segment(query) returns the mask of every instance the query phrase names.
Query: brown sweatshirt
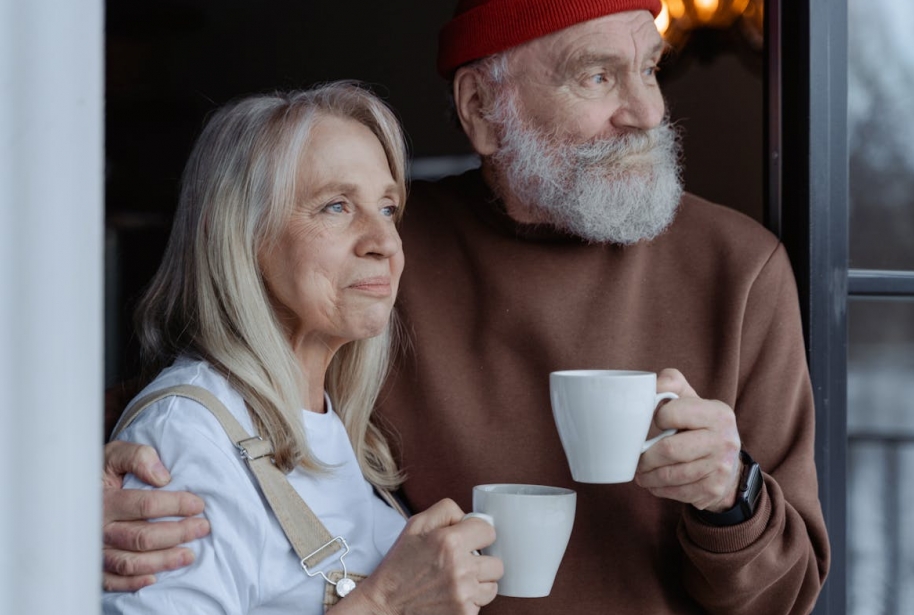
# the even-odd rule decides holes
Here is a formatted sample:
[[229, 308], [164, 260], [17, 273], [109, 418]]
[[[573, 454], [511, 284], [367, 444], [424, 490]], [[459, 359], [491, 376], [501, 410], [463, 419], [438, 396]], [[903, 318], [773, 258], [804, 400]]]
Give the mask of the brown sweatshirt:
[[[537, 599], [498, 598], [482, 612], [492, 615], [582, 614], [651, 615], [695, 613], [774, 615], [810, 611], [829, 567], [829, 544], [818, 498], [814, 453], [814, 412], [794, 280], [784, 248], [773, 235], [744, 215], [687, 194], [671, 228], [655, 240], [628, 247], [590, 244], [548, 229], [517, 225], [503, 213], [477, 171], [458, 177], [413, 185], [402, 231], [407, 264], [400, 288], [399, 309], [411, 346], [400, 355], [381, 402], [380, 414], [393, 428], [392, 440], [407, 476], [403, 494], [414, 510], [422, 510], [444, 497], [452, 497], [467, 511], [475, 484], [509, 482], [566, 486], [578, 492], [577, 512], [571, 539], [550, 597]], [[734, 408], [744, 448], [760, 463], [766, 481], [756, 514], [748, 521], [726, 529], [704, 525], [686, 505], [653, 496], [634, 484], [592, 485], [573, 482], [552, 418], [548, 388], [548, 373], [561, 369], [604, 368], [658, 371], [667, 367], [678, 368], [701, 397], [720, 400]]]

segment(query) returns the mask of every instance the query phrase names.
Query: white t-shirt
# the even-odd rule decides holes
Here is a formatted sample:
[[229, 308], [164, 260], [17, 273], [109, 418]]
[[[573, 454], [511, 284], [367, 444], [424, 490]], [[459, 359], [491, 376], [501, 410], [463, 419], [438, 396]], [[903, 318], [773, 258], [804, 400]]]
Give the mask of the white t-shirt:
[[[188, 544], [197, 560], [189, 567], [157, 574], [157, 583], [133, 593], [103, 593], [103, 613], [254, 613], [259, 614], [322, 613], [325, 582], [320, 576], [308, 577], [243, 460], [217, 420], [207, 409], [190, 399], [172, 396], [152, 404], [118, 438], [154, 446], [173, 477], [166, 489], [191, 491], [205, 500], [204, 515], [211, 524], [211, 534]], [[361, 473], [343, 424], [328, 403], [325, 415], [302, 410], [307, 441], [316, 458], [333, 468], [325, 474], [307, 473], [298, 468], [286, 477], [333, 536], [343, 536], [351, 549], [345, 561], [349, 571], [366, 575], [374, 570], [402, 530], [406, 521], [378, 497]], [[173, 385], [190, 384], [205, 388], [218, 397], [252, 436], [255, 432], [241, 396], [208, 363], [184, 358], [162, 372], [139, 396]], [[326, 558], [317, 568], [327, 572], [341, 569], [337, 555]], [[124, 488], [150, 488], [131, 475], [125, 481]]]

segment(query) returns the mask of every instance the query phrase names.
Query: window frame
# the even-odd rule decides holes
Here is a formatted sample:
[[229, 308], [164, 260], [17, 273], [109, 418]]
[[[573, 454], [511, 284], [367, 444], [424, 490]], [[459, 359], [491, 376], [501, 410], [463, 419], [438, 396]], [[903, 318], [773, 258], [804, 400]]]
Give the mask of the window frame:
[[847, 611], [847, 500], [848, 422], [847, 394], [848, 304], [853, 299], [914, 298], [914, 272], [849, 268], [849, 162], [847, 112], [848, 78], [848, 0], [765, 0], [766, 68], [765, 72], [767, 153], [765, 175], [765, 225], [779, 236], [788, 250], [797, 280], [811, 380], [816, 402], [816, 461], [819, 479], [819, 493], [832, 547], [830, 573], [813, 613], [820, 615], [845, 615]]
[[765, 224], [781, 238], [790, 256], [798, 286], [809, 367], [816, 405], [816, 435], [815, 456], [819, 481], [819, 496], [829, 533], [832, 555], [829, 575], [814, 611], [817, 615], [845, 615], [847, 607], [847, 533], [846, 529], [847, 399], [848, 211], [847, 86], [847, 0], [767, 0], [765, 4], [767, 53], [765, 70], [767, 155], [766, 164]]

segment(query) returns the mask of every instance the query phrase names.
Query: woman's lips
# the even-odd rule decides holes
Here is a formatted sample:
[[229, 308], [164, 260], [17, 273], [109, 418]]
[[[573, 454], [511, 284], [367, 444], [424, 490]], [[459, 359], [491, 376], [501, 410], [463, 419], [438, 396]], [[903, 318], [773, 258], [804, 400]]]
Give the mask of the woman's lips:
[[383, 276], [381, 277], [374, 277], [361, 279], [351, 284], [349, 288], [359, 291], [379, 296], [389, 296], [392, 292], [391, 282], [389, 277]]

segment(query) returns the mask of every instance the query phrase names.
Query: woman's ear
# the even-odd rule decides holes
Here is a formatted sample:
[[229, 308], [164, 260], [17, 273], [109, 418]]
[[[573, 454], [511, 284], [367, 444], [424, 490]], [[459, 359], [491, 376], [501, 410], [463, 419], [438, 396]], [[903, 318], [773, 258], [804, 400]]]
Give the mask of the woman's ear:
[[494, 126], [483, 116], [487, 105], [487, 93], [476, 71], [466, 67], [462, 67], [457, 70], [453, 80], [453, 92], [456, 110], [458, 117], [463, 129], [475, 151], [481, 156], [488, 156], [495, 153], [498, 148], [498, 140]]

